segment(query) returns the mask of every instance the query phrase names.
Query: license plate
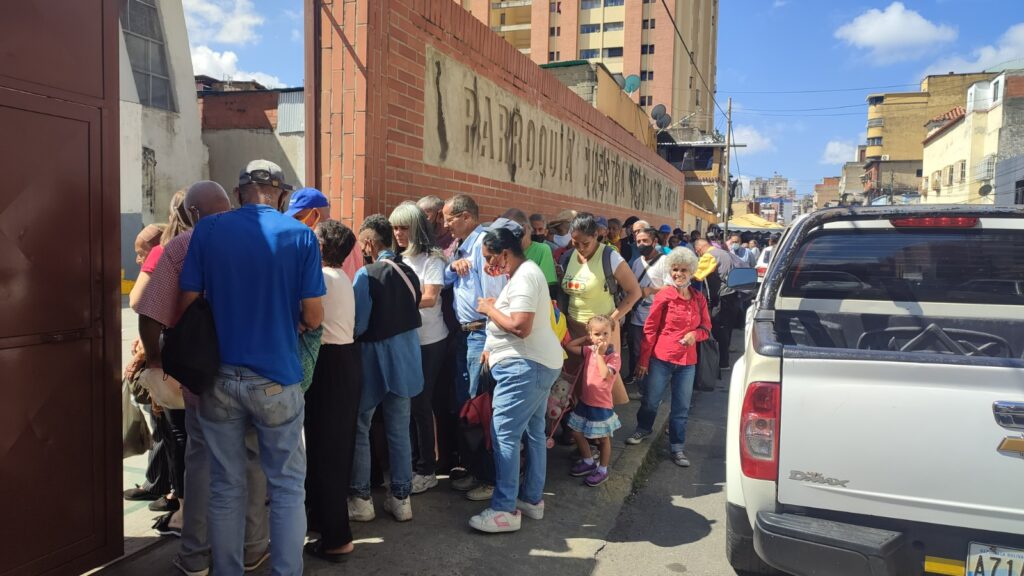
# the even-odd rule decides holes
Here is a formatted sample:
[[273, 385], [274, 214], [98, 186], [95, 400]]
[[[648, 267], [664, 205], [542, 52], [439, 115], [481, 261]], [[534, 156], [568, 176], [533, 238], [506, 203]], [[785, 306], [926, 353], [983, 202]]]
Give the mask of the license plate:
[[1024, 550], [1001, 547], [977, 543], [970, 543], [965, 569], [966, 576], [1024, 576]]

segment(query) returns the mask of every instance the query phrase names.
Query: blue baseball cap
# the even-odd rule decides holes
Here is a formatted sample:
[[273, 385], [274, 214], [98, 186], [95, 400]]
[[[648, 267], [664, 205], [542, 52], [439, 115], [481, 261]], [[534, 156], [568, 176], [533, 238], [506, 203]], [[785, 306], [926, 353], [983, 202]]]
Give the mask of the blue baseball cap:
[[297, 190], [291, 195], [285, 215], [293, 217], [302, 210], [325, 207], [329, 206], [329, 201], [323, 193], [316, 189], [307, 187]]
[[669, 225], [665, 224], [664, 224], [659, 227], [659, 233], [672, 233], [672, 229]]
[[602, 216], [596, 216], [595, 221], [599, 227], [608, 228], [608, 222], [606, 218]]

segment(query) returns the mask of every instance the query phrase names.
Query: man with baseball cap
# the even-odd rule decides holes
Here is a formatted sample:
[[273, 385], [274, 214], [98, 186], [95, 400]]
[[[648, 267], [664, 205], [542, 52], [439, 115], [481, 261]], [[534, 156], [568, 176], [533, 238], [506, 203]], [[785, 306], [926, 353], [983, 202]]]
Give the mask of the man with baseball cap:
[[209, 447], [210, 479], [208, 534], [214, 573], [240, 575], [244, 571], [243, 554], [245, 534], [245, 430], [251, 423], [257, 431], [261, 464], [268, 481], [271, 513], [272, 572], [276, 574], [301, 574], [303, 570], [302, 549], [306, 534], [305, 493], [306, 460], [302, 439], [304, 400], [300, 385], [303, 375], [296, 349], [298, 331], [319, 328], [323, 318], [322, 297], [326, 292], [318, 240], [310, 228], [279, 212], [289, 187], [279, 166], [266, 160], [253, 160], [241, 171], [236, 192], [241, 208], [201, 219], [195, 227], [180, 277], [183, 310], [203, 294], [214, 316], [221, 366], [212, 389], [202, 392], [198, 417]]
[[285, 211], [285, 215], [296, 219], [313, 229], [320, 220], [326, 220], [330, 218], [328, 198], [321, 192], [315, 188], [307, 187], [296, 190], [292, 193], [289, 199], [288, 207]]

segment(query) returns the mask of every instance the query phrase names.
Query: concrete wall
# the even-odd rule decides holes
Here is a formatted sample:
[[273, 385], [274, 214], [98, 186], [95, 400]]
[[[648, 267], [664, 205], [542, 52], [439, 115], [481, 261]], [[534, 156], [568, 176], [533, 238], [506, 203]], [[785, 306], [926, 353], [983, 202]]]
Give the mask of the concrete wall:
[[[307, 36], [320, 55], [319, 66], [310, 69], [319, 84], [305, 86], [313, 104], [316, 127], [307, 125], [309, 165], [317, 172], [306, 176], [330, 196], [335, 218], [358, 223], [368, 214], [388, 211], [403, 200], [434, 194], [449, 196], [457, 191], [475, 196], [486, 220], [512, 206], [552, 215], [563, 208], [586, 209], [613, 217], [635, 214], [679, 225], [683, 219], [683, 177], [676, 169], [634, 139], [629, 132], [588, 104], [450, 0], [359, 0], [342, 3], [336, 0], [316, 9], [320, 34]], [[557, 164], [531, 167], [526, 151], [541, 152], [541, 128], [558, 134], [558, 144], [543, 148]], [[513, 146], [512, 152], [499, 152], [506, 142]], [[533, 119], [535, 131], [531, 138], [528, 119]], [[319, 17], [326, 10], [334, 18]], [[307, 0], [307, 10], [316, 4]]]
[[230, 192], [237, 186], [239, 171], [251, 160], [260, 158], [269, 160], [282, 166], [287, 183], [297, 187], [305, 183], [305, 138], [303, 134], [293, 134], [279, 135], [272, 129], [263, 129], [238, 129], [204, 130], [202, 138], [209, 151], [209, 179], [219, 183]]

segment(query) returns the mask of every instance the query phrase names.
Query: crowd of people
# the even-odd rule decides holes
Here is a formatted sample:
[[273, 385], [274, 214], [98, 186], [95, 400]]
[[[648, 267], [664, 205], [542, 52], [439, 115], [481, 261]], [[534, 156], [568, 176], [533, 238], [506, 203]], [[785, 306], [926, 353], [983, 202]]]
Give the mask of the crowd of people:
[[[412, 496], [438, 487], [438, 475], [451, 477], [451, 487], [489, 506], [468, 520], [471, 527], [486, 533], [519, 531], [523, 517], [542, 520], [550, 422], [546, 418], [553, 387], [561, 378], [572, 386], [573, 408], [556, 422], [579, 453], [567, 472], [594, 487], [608, 480], [613, 434], [624, 425], [633, 425], [625, 444], [637, 445], [652, 434], [655, 417], [667, 390], [670, 395], [669, 437], [673, 463], [686, 467], [685, 432], [700, 343], [712, 337], [719, 343], [721, 369], [728, 369], [730, 335], [739, 318], [740, 302], [724, 283], [732, 267], [754, 265], [760, 245], [756, 237], [690, 233], [631, 217], [621, 220], [566, 209], [551, 217], [512, 208], [486, 224], [473, 197], [461, 194], [401, 203], [389, 215], [371, 214], [354, 229], [330, 218], [329, 199], [312, 187], [291, 191], [279, 166], [257, 159], [242, 169], [232, 197], [216, 182], [200, 181], [172, 198], [168, 225], [143, 229], [135, 244], [142, 270], [129, 301], [139, 316], [139, 344], [125, 376], [180, 388], [181, 401], [151, 407], [157, 449], [151, 450], [147, 483], [124, 492], [128, 500], [152, 500], [151, 509], [167, 511], [154, 528], [182, 540], [174, 565], [189, 576], [243, 574], [270, 560], [274, 574], [301, 574], [304, 553], [335, 563], [354, 551], [351, 523], [376, 519], [373, 486], [385, 485], [383, 511], [402, 523], [413, 519]], [[194, 326], [204, 312], [213, 320], [218, 363], [210, 379], [165, 370], [161, 337]], [[486, 411], [483, 448], [465, 438], [465, 413], [468, 406]], [[633, 399], [642, 403], [635, 422], [621, 422], [614, 408]]]

